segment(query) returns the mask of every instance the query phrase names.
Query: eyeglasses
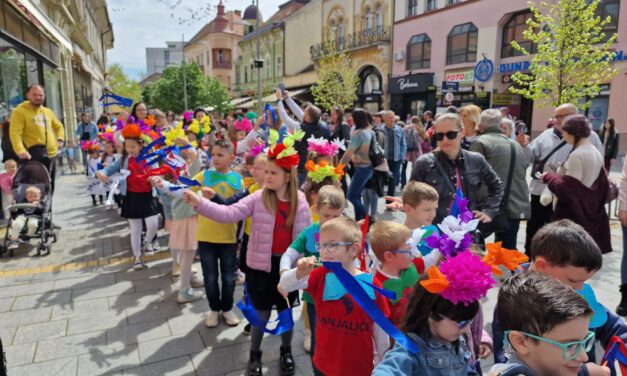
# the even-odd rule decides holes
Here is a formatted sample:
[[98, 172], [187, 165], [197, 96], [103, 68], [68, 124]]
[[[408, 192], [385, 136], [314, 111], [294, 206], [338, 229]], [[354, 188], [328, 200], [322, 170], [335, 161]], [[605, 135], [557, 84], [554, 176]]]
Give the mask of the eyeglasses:
[[457, 326], [460, 330], [463, 329], [472, 323], [473, 319], [457, 321], [455, 320], [453, 320], [445, 316], [440, 314], [439, 316], [443, 319], [447, 319], [456, 323]]
[[394, 250], [389, 252], [396, 254], [402, 254], [408, 256], [406, 257], [411, 257], [412, 253], [412, 251], [408, 250]]
[[330, 253], [332, 253], [336, 252], [339, 248], [340, 247], [345, 246], [347, 247], [352, 245], [356, 243], [354, 242], [341, 242], [325, 243], [321, 243], [317, 242], [316, 241], [315, 246], [316, 251], [320, 252], [325, 249]]
[[457, 138], [459, 131], [460, 130], [456, 131], [451, 131], [443, 133], [437, 132], [439, 133], [434, 133], [433, 135], [436, 140], [436, 141], [440, 141], [444, 140], [445, 137], [449, 139], [449, 140], [453, 140]]
[[[558, 347], [562, 350], [562, 356], [564, 360], [574, 360], [582, 351], [589, 352], [594, 344], [595, 340], [595, 333], [590, 331], [589, 331], [587, 335], [583, 340], [564, 343], [559, 342], [524, 332], [519, 332], [526, 336]], [[505, 331], [506, 338], [508, 338], [510, 331]]]

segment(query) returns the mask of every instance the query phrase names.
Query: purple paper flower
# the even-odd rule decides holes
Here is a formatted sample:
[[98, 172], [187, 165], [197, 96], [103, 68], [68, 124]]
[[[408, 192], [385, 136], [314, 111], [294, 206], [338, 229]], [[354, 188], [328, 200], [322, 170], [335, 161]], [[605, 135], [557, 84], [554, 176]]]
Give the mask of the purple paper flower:
[[458, 217], [463, 223], [467, 223], [471, 221], [474, 217], [473, 213], [468, 208], [469, 199], [461, 198], [457, 196], [456, 195], [455, 200], [457, 203], [459, 209], [459, 213]]
[[424, 240], [429, 247], [433, 249], [437, 249], [447, 258], [451, 258], [457, 256], [457, 254], [464, 251], [468, 249], [472, 243], [472, 238], [470, 234], [465, 234], [457, 247], [456, 242], [443, 232], [441, 235], [433, 235], [429, 237]]
[[137, 122], [136, 121], [135, 117], [131, 116], [129, 116], [127, 122], [130, 124]]

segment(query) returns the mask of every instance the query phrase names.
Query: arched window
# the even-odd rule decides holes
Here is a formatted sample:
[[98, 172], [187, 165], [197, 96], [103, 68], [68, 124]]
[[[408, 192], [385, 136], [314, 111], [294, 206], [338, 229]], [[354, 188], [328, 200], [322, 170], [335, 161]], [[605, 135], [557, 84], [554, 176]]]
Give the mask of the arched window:
[[430, 68], [431, 40], [425, 33], [412, 36], [407, 45], [407, 61], [406, 70]]
[[345, 41], [345, 32], [344, 25], [340, 23], [338, 26], [337, 37], [337, 43], [340, 50], [343, 49]]
[[524, 38], [523, 33], [528, 27], [526, 23], [528, 19], [531, 19], [534, 15], [528, 10], [519, 13], [513, 14], [503, 28], [502, 46], [501, 55], [502, 58], [517, 56], [523, 55], [520, 52], [512, 47], [511, 42], [515, 41], [528, 52], [532, 54], [537, 53], [537, 46]]
[[368, 66], [360, 72], [360, 94], [368, 95], [374, 92], [380, 92], [382, 87], [381, 82], [381, 76], [377, 69], [372, 66]]
[[454, 26], [450, 33], [448, 34], [447, 49], [447, 65], [469, 62], [476, 62], [478, 31], [476, 27], [473, 23], [467, 23]]
[[380, 34], [383, 30], [383, 10], [381, 5], [379, 5], [376, 11], [375, 16], [375, 20], [376, 32]]

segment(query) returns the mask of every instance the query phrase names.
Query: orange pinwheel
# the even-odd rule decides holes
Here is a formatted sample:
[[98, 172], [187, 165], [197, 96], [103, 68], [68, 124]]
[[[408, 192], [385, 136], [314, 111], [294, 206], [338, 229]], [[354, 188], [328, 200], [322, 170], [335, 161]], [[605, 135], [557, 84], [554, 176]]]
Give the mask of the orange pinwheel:
[[490, 243], [486, 245], [487, 252], [482, 261], [491, 267], [493, 273], [500, 277], [503, 273], [499, 266], [501, 265], [511, 271], [516, 269], [523, 263], [529, 260], [527, 256], [519, 251], [502, 248], [502, 242], [495, 243]]
[[420, 284], [429, 292], [433, 294], [439, 294], [446, 290], [449, 286], [449, 282], [445, 275], [435, 266], [432, 266], [427, 269], [427, 272], [429, 279], [421, 281]]

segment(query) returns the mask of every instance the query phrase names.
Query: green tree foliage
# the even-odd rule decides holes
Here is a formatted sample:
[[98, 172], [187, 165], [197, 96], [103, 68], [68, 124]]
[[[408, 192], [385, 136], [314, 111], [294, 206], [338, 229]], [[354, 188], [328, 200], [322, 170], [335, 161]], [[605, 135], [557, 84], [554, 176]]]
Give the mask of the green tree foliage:
[[352, 107], [356, 98], [357, 86], [359, 82], [359, 78], [356, 71], [352, 66], [350, 57], [344, 52], [338, 52], [333, 41], [326, 44], [322, 55], [316, 64], [316, 68], [318, 75], [318, 79], [311, 90], [317, 105], [328, 111], [336, 107], [344, 109]]
[[[583, 109], [591, 104], [584, 101], [599, 94], [599, 85], [607, 82], [619, 71], [611, 65], [616, 53], [609, 50], [617, 35], [606, 36], [602, 28], [610, 22], [610, 18], [602, 19], [595, 13], [600, 0], [549, 0], [536, 3], [530, 0], [529, 4], [533, 17], [527, 21], [528, 29], [523, 32], [524, 38], [534, 43], [537, 47], [537, 52], [531, 61], [529, 73], [517, 72], [511, 77], [518, 87], [510, 87], [510, 91], [540, 102], [542, 104], [556, 106], [565, 103], [579, 103]], [[523, 54], [528, 55], [528, 51], [513, 41], [512, 46]]]
[[108, 77], [109, 85], [114, 94], [131, 99], [136, 102], [142, 99], [142, 90], [137, 81], [128, 78], [120, 64], [113, 64], [109, 66], [108, 73]]
[[229, 109], [229, 97], [227, 88], [218, 80], [212, 77], [206, 78], [195, 63], [178, 66], [169, 67], [164, 70], [160, 79], [153, 83], [149, 89], [143, 92], [149, 99], [150, 105], [164, 111], [171, 110], [177, 113], [181, 113], [185, 110], [184, 106], [183, 69], [185, 69], [187, 86], [188, 109], [194, 109], [198, 107], [213, 107], [218, 111], [225, 111]]

